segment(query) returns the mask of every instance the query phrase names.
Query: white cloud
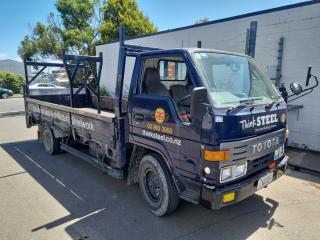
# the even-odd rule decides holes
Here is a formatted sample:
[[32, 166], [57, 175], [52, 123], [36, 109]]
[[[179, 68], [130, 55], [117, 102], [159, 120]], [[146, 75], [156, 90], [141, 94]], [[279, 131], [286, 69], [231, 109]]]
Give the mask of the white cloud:
[[6, 53], [0, 53], [0, 60], [7, 59], [8, 57]]
[[22, 62], [22, 60], [20, 56], [17, 56], [15, 60], [19, 62]]

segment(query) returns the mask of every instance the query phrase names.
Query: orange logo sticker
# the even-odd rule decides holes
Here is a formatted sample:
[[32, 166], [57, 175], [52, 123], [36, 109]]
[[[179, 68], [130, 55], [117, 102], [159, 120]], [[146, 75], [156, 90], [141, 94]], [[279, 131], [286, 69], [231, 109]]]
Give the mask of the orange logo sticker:
[[157, 123], [161, 124], [162, 123], [166, 120], [166, 114], [164, 109], [162, 108], [157, 108], [154, 113], [154, 119], [155, 119]]

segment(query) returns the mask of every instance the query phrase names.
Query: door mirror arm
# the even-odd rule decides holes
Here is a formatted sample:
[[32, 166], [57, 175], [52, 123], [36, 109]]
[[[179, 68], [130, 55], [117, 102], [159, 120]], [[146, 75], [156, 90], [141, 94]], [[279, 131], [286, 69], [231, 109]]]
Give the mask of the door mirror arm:
[[[287, 102], [290, 102], [302, 97], [312, 92], [314, 88], [316, 88], [319, 84], [318, 78], [314, 75], [311, 74], [311, 66], [309, 66], [307, 74], [306, 82], [306, 86], [307, 88], [303, 89], [299, 83], [292, 83], [290, 84], [290, 88], [293, 93], [293, 94], [287, 96]], [[310, 80], [311, 76], [315, 80], [315, 84], [313, 86], [309, 87], [308, 88]], [[300, 95], [296, 97], [291, 99], [288, 98], [295, 96], [296, 95]], [[304, 93], [301, 95], [299, 94]]]

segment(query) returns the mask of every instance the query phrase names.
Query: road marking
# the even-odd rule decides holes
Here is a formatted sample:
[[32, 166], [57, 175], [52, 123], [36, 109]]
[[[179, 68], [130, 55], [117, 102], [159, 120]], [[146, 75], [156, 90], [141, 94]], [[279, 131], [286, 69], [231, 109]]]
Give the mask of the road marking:
[[70, 192], [71, 194], [81, 201], [85, 202], [84, 201], [84, 199], [77, 194], [72, 190], [67, 187], [62, 181], [57, 178], [52, 174], [49, 172], [35, 161], [29, 156], [20, 149], [19, 148], [14, 146], [15, 149], [26, 158], [39, 168], [46, 174], [52, 178], [54, 180], [60, 185]]

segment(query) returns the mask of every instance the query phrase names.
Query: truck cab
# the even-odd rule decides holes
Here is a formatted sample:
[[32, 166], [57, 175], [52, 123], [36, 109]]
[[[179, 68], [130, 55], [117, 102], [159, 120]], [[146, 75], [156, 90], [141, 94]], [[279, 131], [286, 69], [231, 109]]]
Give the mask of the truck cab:
[[129, 138], [131, 143], [155, 151], [165, 162], [176, 183], [182, 198], [216, 209], [239, 201], [251, 195], [256, 191], [266, 186], [283, 174], [287, 166], [288, 157], [284, 156], [284, 146], [286, 135], [286, 104], [271, 80], [260, 70], [252, 58], [240, 54], [203, 49], [176, 49], [145, 52], [137, 57], [128, 100], [129, 128]]

